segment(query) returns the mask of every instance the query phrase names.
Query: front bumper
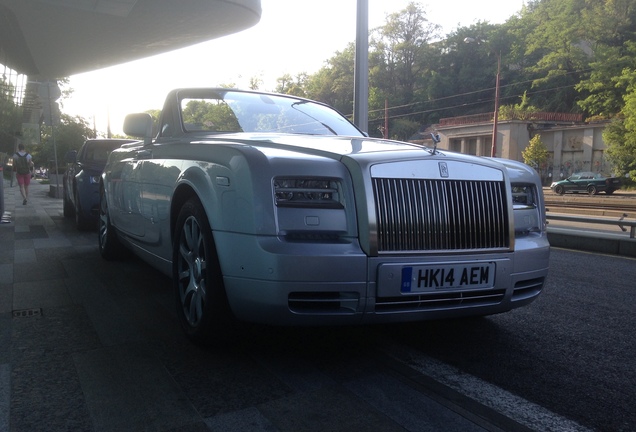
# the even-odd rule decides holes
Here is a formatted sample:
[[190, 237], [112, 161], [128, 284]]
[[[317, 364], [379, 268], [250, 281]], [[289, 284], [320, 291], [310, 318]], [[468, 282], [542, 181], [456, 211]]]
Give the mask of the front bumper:
[[[484, 254], [418, 255], [367, 257], [355, 242], [345, 243], [290, 243], [277, 238], [215, 232], [214, 235], [229, 301], [234, 314], [242, 320], [279, 325], [332, 325], [416, 321], [500, 313], [528, 304], [537, 298], [541, 292], [548, 272], [549, 246], [546, 234], [526, 240], [516, 240], [516, 252]], [[401, 272], [404, 267], [426, 265], [441, 265], [493, 263], [496, 270], [493, 286], [475, 289], [453, 289], [403, 293], [401, 289]]]

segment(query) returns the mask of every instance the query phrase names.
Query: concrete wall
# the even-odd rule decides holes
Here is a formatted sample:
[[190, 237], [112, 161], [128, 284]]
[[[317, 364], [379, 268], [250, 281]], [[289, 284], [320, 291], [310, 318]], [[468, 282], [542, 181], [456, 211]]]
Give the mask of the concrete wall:
[[[606, 146], [601, 135], [607, 123], [553, 124], [514, 120], [507, 120], [498, 122], [496, 156], [523, 162], [522, 153], [534, 135], [540, 135], [550, 154], [547, 164], [539, 170], [546, 180], [565, 178], [577, 171], [590, 171], [611, 174], [611, 168], [604, 155]], [[463, 125], [438, 128], [441, 140], [437, 148], [489, 157], [492, 138], [492, 122]]]

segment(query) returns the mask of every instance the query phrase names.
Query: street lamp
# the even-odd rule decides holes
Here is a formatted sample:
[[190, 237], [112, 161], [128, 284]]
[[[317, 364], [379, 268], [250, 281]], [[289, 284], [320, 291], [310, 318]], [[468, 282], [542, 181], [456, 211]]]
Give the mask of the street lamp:
[[[498, 116], [499, 105], [500, 87], [500, 80], [501, 58], [501, 51], [496, 52], [497, 58], [497, 71], [496, 75], [495, 96], [495, 102], [493, 120], [492, 140], [491, 149], [491, 157], [496, 157], [496, 151], [497, 147], [496, 142], [497, 138]], [[464, 43], [475, 43], [480, 44], [484, 42], [483, 40], [480, 40], [469, 37], [464, 38]]]

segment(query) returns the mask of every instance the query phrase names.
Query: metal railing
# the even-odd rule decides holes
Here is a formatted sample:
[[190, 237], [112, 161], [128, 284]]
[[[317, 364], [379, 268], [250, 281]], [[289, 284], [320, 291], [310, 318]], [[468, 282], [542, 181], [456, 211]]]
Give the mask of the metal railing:
[[562, 215], [558, 215], [547, 213], [546, 217], [549, 220], [555, 220], [573, 222], [592, 224], [611, 225], [618, 226], [625, 233], [629, 227], [630, 239], [636, 238], [636, 220], [625, 220], [626, 214], [617, 219], [605, 218], [599, 218], [579, 216]]

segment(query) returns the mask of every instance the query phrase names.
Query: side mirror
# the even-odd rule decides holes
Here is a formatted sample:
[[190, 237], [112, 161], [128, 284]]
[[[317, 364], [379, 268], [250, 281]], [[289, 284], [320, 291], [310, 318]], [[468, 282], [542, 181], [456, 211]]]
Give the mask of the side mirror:
[[152, 131], [153, 121], [150, 114], [144, 113], [128, 114], [124, 121], [123, 132], [127, 135], [139, 138], [143, 138], [145, 146], [146, 145], [152, 142]]
[[66, 163], [75, 163], [77, 160], [77, 150], [71, 150], [66, 153], [64, 159]]

